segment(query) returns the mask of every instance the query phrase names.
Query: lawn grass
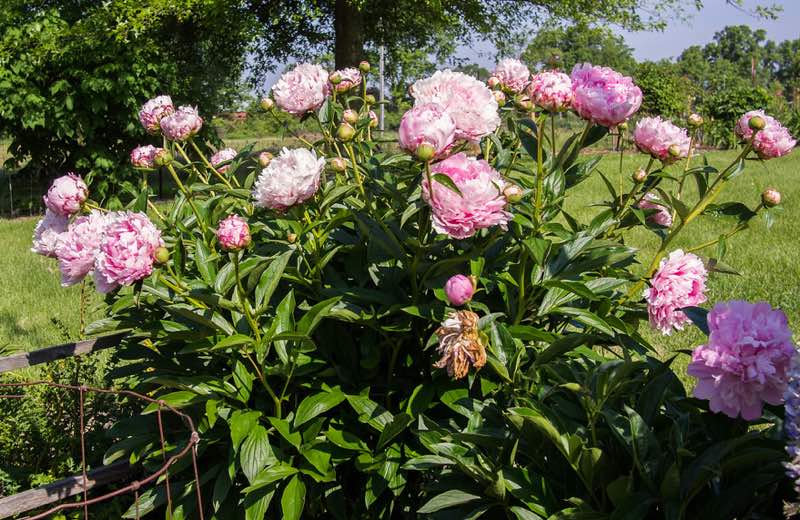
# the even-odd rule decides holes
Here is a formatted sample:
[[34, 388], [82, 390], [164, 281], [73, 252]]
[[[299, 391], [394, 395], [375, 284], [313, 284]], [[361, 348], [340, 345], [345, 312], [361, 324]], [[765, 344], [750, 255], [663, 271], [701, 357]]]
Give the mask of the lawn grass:
[[[763, 219], [757, 218], [749, 229], [742, 232], [729, 241], [726, 262], [740, 272], [741, 276], [714, 274], [709, 281], [709, 302], [735, 298], [766, 301], [783, 309], [795, 327], [800, 323], [800, 292], [795, 288], [800, 271], [800, 249], [797, 242], [800, 230], [800, 185], [793, 179], [800, 168], [800, 152], [787, 157], [764, 163], [750, 163], [746, 172], [730, 182], [720, 200], [744, 200], [751, 208], [757, 204], [760, 192], [767, 186], [777, 187], [784, 195], [785, 211], [771, 229], [767, 229]], [[30, 253], [30, 240], [36, 218], [21, 218], [12, 220], [0, 220], [0, 241], [5, 249], [0, 261], [3, 284], [0, 288], [0, 346], [9, 345], [26, 350], [63, 342], [68, 337], [75, 340], [79, 334], [80, 287], [60, 288], [57, 264], [52, 260]], [[603, 197], [607, 189], [596, 175], [572, 191], [566, 208], [585, 219], [598, 210], [589, 206]], [[689, 226], [674, 247], [689, 247], [713, 238], [729, 228], [730, 223], [704, 217]], [[662, 353], [695, 346], [702, 338], [694, 329], [666, 337], [648, 332], [647, 336]], [[647, 263], [658, 244], [656, 234], [637, 229], [629, 238], [629, 244], [642, 249], [642, 261]], [[641, 154], [628, 154], [623, 163], [623, 186], [628, 189], [630, 172], [647, 162]], [[598, 166], [616, 184], [619, 180], [617, 154], [608, 154]], [[88, 322], [102, 315], [102, 299], [88, 289]], [[735, 156], [736, 152], [710, 152], [707, 157], [712, 165], [723, 167]], [[284, 144], [271, 140], [258, 145], [277, 146]], [[234, 141], [231, 145], [240, 147], [244, 142]]]

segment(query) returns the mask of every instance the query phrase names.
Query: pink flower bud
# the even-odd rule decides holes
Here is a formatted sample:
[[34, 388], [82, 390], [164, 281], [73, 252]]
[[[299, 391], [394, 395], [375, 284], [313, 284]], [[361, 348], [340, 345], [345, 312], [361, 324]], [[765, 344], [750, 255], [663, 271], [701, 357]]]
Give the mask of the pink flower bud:
[[459, 306], [466, 304], [471, 300], [476, 288], [474, 282], [469, 277], [459, 274], [453, 276], [447, 280], [444, 288], [448, 299], [452, 305]]
[[361, 61], [359, 64], [359, 69], [362, 73], [366, 73], [365, 74], [370, 72], [370, 63], [367, 61]]
[[355, 130], [350, 124], [346, 123], [342, 123], [338, 128], [337, 133], [337, 137], [341, 140], [346, 142], [352, 140], [355, 135]]
[[359, 117], [357, 111], [350, 109], [346, 109], [343, 113], [342, 119], [349, 124], [354, 125], [357, 123]]
[[361, 84], [362, 80], [362, 76], [359, 70], [355, 68], [347, 68], [333, 72], [330, 77], [330, 80], [336, 91], [340, 93], [345, 92]]
[[270, 152], [268, 152], [264, 151], [259, 154], [258, 159], [259, 163], [262, 168], [266, 168], [270, 163], [274, 157]]
[[139, 120], [148, 133], [157, 134], [160, 128], [160, 120], [173, 113], [175, 109], [170, 96], [159, 96], [146, 102], [142, 107], [139, 113]]
[[223, 173], [227, 171], [230, 167], [230, 164], [223, 166], [217, 166], [225, 162], [233, 160], [238, 154], [236, 150], [232, 148], [225, 148], [220, 150], [211, 156], [210, 163], [216, 168], [218, 172]]
[[760, 130], [764, 129], [766, 125], [766, 121], [762, 117], [758, 116], [754, 116], [749, 119], [748, 125], [751, 130]]
[[416, 157], [423, 161], [428, 161], [432, 160], [435, 156], [435, 149], [430, 143], [424, 142], [417, 147], [416, 152]]
[[329, 80], [331, 84], [335, 86], [342, 82], [342, 77], [341, 74], [337, 71], [333, 71], [329, 76]]
[[632, 176], [632, 180], [636, 183], [643, 183], [646, 179], [648, 174], [647, 173], [644, 169], [640, 168], [634, 172]]
[[505, 95], [502, 91], [496, 90], [493, 93], [493, 94], [498, 105], [500, 107], [504, 106], [506, 102], [506, 97]]
[[298, 237], [297, 236], [295, 233], [289, 233], [287, 236], [287, 242], [291, 244], [295, 243]]
[[499, 78], [492, 76], [487, 81], [488, 86], [493, 89], [497, 87], [500, 83], [500, 82]]
[[379, 120], [377, 115], [374, 111], [370, 110], [368, 114], [370, 120], [369, 124], [370, 128], [375, 128], [379, 125]]
[[161, 246], [155, 249], [154, 258], [157, 264], [165, 264], [169, 261], [170, 255], [169, 251], [165, 246]]
[[275, 103], [271, 98], [267, 97], [263, 97], [260, 101], [260, 106], [263, 110], [268, 111], [272, 110], [272, 109], [275, 105]]
[[761, 194], [762, 201], [765, 207], [769, 208], [777, 206], [781, 203], [781, 193], [773, 188], [768, 188]]
[[692, 113], [688, 118], [687, 122], [690, 127], [695, 128], [702, 126], [704, 122], [704, 120], [702, 116], [696, 113]]
[[[456, 132], [456, 125], [451, 116], [439, 105], [435, 103], [427, 103], [416, 106], [404, 114], [400, 122], [399, 133], [400, 147], [420, 157], [421, 153], [429, 158], [422, 160], [429, 160], [434, 157], [444, 155], [454, 143]], [[423, 153], [419, 150], [424, 144], [426, 147]]]
[[365, 103], [369, 105], [374, 105], [376, 102], [375, 96], [371, 94], [367, 94], [365, 98]]
[[155, 155], [159, 149], [152, 145], [146, 145], [144, 146], [138, 146], [131, 151], [130, 157], [131, 163], [134, 167], [141, 168], [153, 168], [155, 165], [154, 161]]
[[229, 251], [236, 251], [247, 247], [250, 243], [251, 239], [249, 225], [244, 219], [233, 213], [219, 223], [216, 233], [218, 240], [222, 249]]
[[340, 158], [341, 157], [337, 157], [332, 159], [330, 163], [331, 167], [334, 171], [340, 172], [344, 172], [347, 168], [347, 164], [344, 159]]
[[503, 191], [503, 194], [509, 203], [514, 203], [518, 202], [523, 198], [524, 191], [519, 185], [509, 183]]
[[68, 216], [78, 212], [88, 197], [88, 188], [81, 178], [73, 173], [68, 174], [54, 180], [44, 198], [44, 204], [50, 210], [60, 215]]
[[166, 149], [162, 148], [158, 148], [154, 155], [154, 165], [159, 166], [166, 166], [172, 162], [172, 156], [170, 152]]

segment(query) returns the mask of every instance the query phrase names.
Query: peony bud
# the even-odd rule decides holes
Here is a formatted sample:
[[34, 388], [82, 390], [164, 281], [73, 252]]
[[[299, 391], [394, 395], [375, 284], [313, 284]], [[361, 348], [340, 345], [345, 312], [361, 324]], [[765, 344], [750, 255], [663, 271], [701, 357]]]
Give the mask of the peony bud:
[[376, 103], [376, 99], [374, 95], [370, 94], [367, 94], [365, 97], [365, 103], [369, 105], [373, 105]]
[[344, 159], [340, 157], [335, 157], [330, 161], [330, 165], [333, 170], [339, 172], [343, 172], [347, 169], [347, 165]]
[[761, 196], [762, 202], [765, 207], [770, 208], [777, 206], [781, 203], [781, 194], [776, 189], [772, 188], [768, 188], [764, 190]]
[[517, 107], [521, 110], [528, 112], [532, 111], [534, 107], [533, 102], [527, 97], [522, 97], [516, 101]]
[[370, 63], [367, 61], [361, 61], [359, 64], [359, 69], [362, 73], [366, 74], [370, 72]]
[[444, 287], [446, 295], [452, 305], [459, 306], [466, 304], [471, 300], [476, 288], [476, 281], [473, 277], [469, 277], [459, 274], [453, 276], [447, 280]]
[[154, 164], [157, 166], [165, 166], [171, 163], [173, 159], [171, 154], [168, 149], [161, 148], [154, 154]]
[[329, 75], [329, 79], [330, 83], [334, 85], [338, 85], [342, 81], [342, 77], [340, 73], [338, 71], [334, 71]]
[[342, 123], [339, 127], [337, 131], [337, 135], [339, 139], [346, 142], [351, 140], [355, 135], [355, 130], [350, 124], [346, 123]]
[[157, 264], [165, 264], [169, 261], [170, 255], [169, 251], [165, 246], [161, 246], [155, 249], [154, 258]]
[[617, 125], [618, 130], [622, 132], [626, 131], [628, 130], [628, 126], [627, 121], [624, 121]]
[[675, 158], [680, 157], [681, 153], [681, 150], [679, 146], [673, 144], [668, 147], [668, 152], [670, 156], [675, 157]]
[[351, 109], [346, 109], [343, 113], [342, 117], [344, 121], [352, 125], [357, 123], [359, 117], [357, 112]]
[[237, 251], [247, 247], [251, 241], [250, 229], [248, 223], [238, 215], [232, 214], [219, 223], [216, 233], [220, 246], [227, 251]]
[[271, 98], [267, 97], [263, 97], [260, 101], [260, 106], [263, 110], [268, 111], [272, 110], [275, 104], [273, 100]]
[[644, 169], [640, 168], [634, 172], [632, 176], [632, 180], [637, 184], [642, 183], [646, 180], [648, 174], [647, 173]]
[[696, 128], [702, 126], [704, 122], [704, 120], [702, 116], [696, 113], [693, 113], [689, 115], [687, 122], [689, 127]]
[[495, 89], [499, 84], [500, 86], [500, 82], [499, 78], [492, 76], [487, 81], [488, 86], [492, 89]]
[[523, 197], [524, 191], [521, 187], [515, 184], [509, 183], [503, 191], [503, 194], [506, 199], [508, 203], [515, 203], [520, 201]]
[[429, 143], [423, 142], [417, 148], [415, 153], [418, 158], [423, 161], [430, 161], [435, 156], [436, 152], [435, 147]]
[[295, 243], [297, 239], [297, 235], [295, 233], [291, 233], [287, 235], [287, 242], [289, 242], [291, 244]]
[[379, 120], [377, 115], [374, 111], [370, 110], [368, 113], [369, 121], [370, 119], [369, 126], [371, 128], [375, 128], [379, 125]]
[[505, 106], [506, 102], [506, 97], [504, 93], [502, 91], [496, 90], [497, 91], [493, 91], [493, 93], [499, 107]]
[[274, 157], [272, 153], [268, 152], [265, 151], [260, 153], [258, 157], [258, 161], [260, 165], [262, 168], [266, 168], [270, 163]]
[[762, 130], [766, 126], [766, 122], [764, 118], [756, 115], [750, 118], [748, 124], [750, 129], [755, 131]]

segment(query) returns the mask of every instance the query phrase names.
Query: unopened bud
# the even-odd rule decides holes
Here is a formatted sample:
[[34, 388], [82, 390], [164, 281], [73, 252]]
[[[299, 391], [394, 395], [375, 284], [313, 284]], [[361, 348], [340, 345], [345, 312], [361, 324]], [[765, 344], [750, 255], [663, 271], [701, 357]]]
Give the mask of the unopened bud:
[[369, 124], [370, 128], [374, 128], [378, 126], [379, 122], [378, 116], [375, 112], [370, 110], [368, 114], [370, 120]]
[[365, 97], [365, 103], [369, 105], [373, 105], [376, 103], [376, 99], [374, 95], [370, 94], [367, 94]]
[[357, 111], [350, 109], [348, 109], [343, 112], [343, 120], [349, 124], [353, 125], [357, 123], [359, 117]]
[[696, 128], [702, 126], [704, 122], [704, 120], [702, 116], [696, 113], [691, 113], [687, 120], [689, 127]]
[[362, 61], [359, 63], [359, 67], [358, 67], [361, 72], [365, 74], [369, 73], [370, 69], [370, 63], [367, 61]]
[[499, 78], [493, 76], [488, 78], [487, 83], [490, 88], [493, 89], [500, 85], [500, 81]]
[[634, 172], [632, 176], [632, 180], [636, 183], [642, 183], [646, 180], [647, 176], [647, 172], [644, 169], [640, 168]]
[[510, 184], [503, 189], [503, 194], [506, 199], [508, 203], [515, 203], [520, 201], [523, 197], [524, 191], [521, 187], [515, 184]]
[[626, 131], [628, 130], [628, 126], [627, 121], [624, 121], [617, 125], [618, 130], [622, 132]]
[[260, 106], [263, 110], [268, 111], [270, 111], [274, 106], [274, 102], [271, 98], [267, 97], [263, 97], [260, 101]]
[[258, 159], [259, 163], [262, 168], [266, 168], [270, 163], [274, 157], [270, 152], [261, 152], [258, 157]]
[[506, 103], [506, 97], [505, 95], [502, 91], [496, 90], [493, 93], [499, 107], [503, 107]]
[[417, 148], [415, 153], [418, 158], [423, 161], [430, 161], [435, 155], [436, 150], [433, 145], [423, 142]]
[[527, 97], [523, 97], [518, 99], [516, 103], [519, 109], [524, 111], [529, 112], [533, 110], [534, 106], [531, 100]]
[[676, 158], [680, 156], [681, 152], [680, 147], [674, 144], [669, 146], [668, 151], [669, 155]]
[[155, 249], [154, 258], [157, 264], [164, 264], [168, 262], [170, 257], [169, 251], [165, 246], [161, 246]]
[[173, 158], [171, 154], [168, 149], [160, 148], [156, 153], [153, 160], [156, 166], [165, 166], [171, 163]]
[[764, 206], [769, 208], [777, 206], [781, 203], [781, 194], [776, 189], [772, 188], [768, 188], [762, 193], [761, 198]]
[[765, 127], [766, 121], [760, 116], [754, 116], [750, 118], [748, 123], [750, 128], [755, 131], [761, 130]]
[[347, 165], [344, 159], [340, 157], [335, 157], [330, 161], [330, 165], [333, 170], [339, 172], [343, 172], [347, 169]]
[[287, 235], [287, 241], [291, 244], [297, 241], [297, 236], [295, 233], [291, 233]]
[[341, 74], [337, 71], [333, 71], [335, 72], [330, 73], [329, 78], [330, 83], [334, 85], [338, 85], [342, 80]]
[[356, 132], [354, 128], [350, 124], [346, 123], [342, 123], [339, 127], [337, 131], [337, 135], [340, 140], [345, 141], [350, 141], [354, 137]]

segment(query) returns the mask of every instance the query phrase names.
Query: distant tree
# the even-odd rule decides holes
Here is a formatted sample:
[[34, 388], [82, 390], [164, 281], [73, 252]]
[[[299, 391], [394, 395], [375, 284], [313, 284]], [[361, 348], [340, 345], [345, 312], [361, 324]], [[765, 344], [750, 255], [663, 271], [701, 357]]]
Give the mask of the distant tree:
[[625, 73], [632, 73], [636, 64], [631, 48], [627, 45], [622, 37], [611, 32], [608, 28], [581, 23], [565, 27], [556, 26], [544, 29], [538, 32], [528, 45], [521, 57], [531, 68], [558, 68], [569, 73], [575, 64], [585, 62], [611, 67]]
[[637, 64], [634, 73], [634, 80], [643, 92], [643, 101], [640, 112], [644, 114], [659, 115], [669, 118], [677, 118], [686, 114], [693, 98], [691, 84], [681, 76], [677, 66], [669, 61], [664, 60], [657, 62], [648, 61]]

